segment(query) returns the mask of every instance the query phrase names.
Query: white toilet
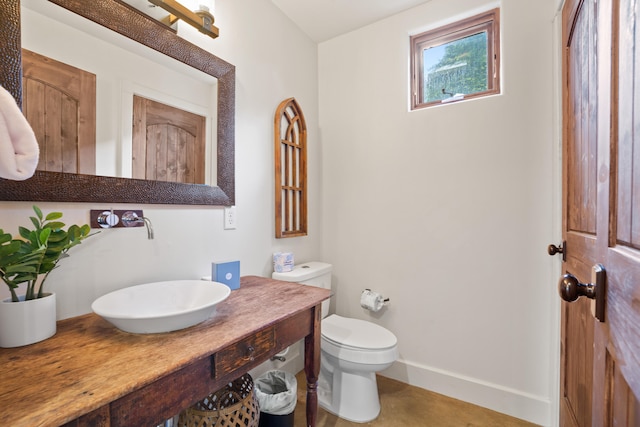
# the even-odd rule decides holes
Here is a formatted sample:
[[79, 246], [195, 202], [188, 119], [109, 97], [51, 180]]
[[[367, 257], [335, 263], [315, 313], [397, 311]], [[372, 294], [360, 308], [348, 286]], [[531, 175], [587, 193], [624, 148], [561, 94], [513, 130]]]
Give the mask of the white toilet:
[[[376, 378], [376, 373], [389, 367], [398, 358], [397, 339], [393, 333], [378, 325], [367, 321], [339, 316], [334, 314], [327, 317], [329, 309], [329, 301], [322, 302], [321, 345], [321, 369], [318, 384], [318, 395], [320, 406], [341, 418], [354, 422], [364, 423], [375, 419], [380, 411], [380, 406]], [[273, 279], [299, 283], [331, 289], [331, 277], [332, 265], [320, 262], [308, 262], [294, 267], [291, 272], [273, 273]]]

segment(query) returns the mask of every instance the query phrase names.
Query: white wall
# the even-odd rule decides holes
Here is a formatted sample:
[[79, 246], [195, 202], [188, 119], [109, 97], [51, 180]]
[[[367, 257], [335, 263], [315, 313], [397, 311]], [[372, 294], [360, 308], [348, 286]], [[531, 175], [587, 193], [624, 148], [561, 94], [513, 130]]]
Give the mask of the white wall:
[[[179, 278], [199, 278], [210, 273], [210, 262], [217, 259], [240, 259], [241, 275], [271, 275], [271, 256], [274, 251], [292, 251], [300, 261], [320, 258], [320, 152], [318, 138], [317, 46], [297, 29], [271, 2], [259, 0], [245, 0], [241, 2], [217, 2], [216, 23], [222, 33], [216, 41], [196, 33], [191, 36], [213, 53], [236, 66], [236, 198], [238, 226], [236, 230], [223, 230], [223, 212], [221, 208], [180, 206], [71, 203], [37, 203], [46, 211], [61, 210], [67, 224], [88, 222], [90, 209], [131, 207], [142, 208], [155, 227], [155, 240], [147, 240], [145, 228], [105, 230], [71, 251], [70, 255], [49, 278], [48, 288], [58, 294], [58, 318], [65, 318], [90, 312], [90, 303], [97, 297], [111, 290], [143, 282]], [[274, 238], [273, 189], [273, 116], [278, 103], [291, 96], [295, 96], [304, 111], [309, 131], [309, 181], [310, 189], [309, 218], [309, 237], [279, 240]], [[32, 202], [0, 202], [0, 228], [15, 233], [19, 225], [28, 225]], [[1, 288], [0, 295], [9, 295], [5, 288]]]
[[[530, 1], [506, 0], [501, 1], [502, 49], [502, 95], [409, 112], [409, 36], [425, 29], [496, 6], [496, 1], [458, 0], [434, 0], [398, 15], [319, 45], [320, 126], [323, 162], [323, 259], [334, 265], [335, 309], [339, 314], [371, 320], [393, 331], [399, 339], [400, 359], [385, 375], [543, 425], [556, 423], [557, 353], [557, 299], [555, 291], [557, 261], [546, 255], [546, 245], [557, 240], [558, 207], [555, 199], [560, 183], [555, 174], [558, 138], [555, 125], [553, 22], [557, 0]], [[390, 297], [390, 304], [383, 313], [373, 314], [358, 307], [359, 295], [367, 287]]]

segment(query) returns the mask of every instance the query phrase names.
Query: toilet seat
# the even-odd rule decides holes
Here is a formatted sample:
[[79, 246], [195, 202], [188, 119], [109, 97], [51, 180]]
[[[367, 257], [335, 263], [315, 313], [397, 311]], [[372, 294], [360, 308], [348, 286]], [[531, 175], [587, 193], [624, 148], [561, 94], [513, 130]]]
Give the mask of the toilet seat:
[[397, 339], [395, 335], [383, 327], [368, 321], [357, 319], [344, 317], [333, 314], [322, 320], [321, 328], [321, 334], [327, 339], [339, 345], [351, 348], [367, 350], [384, 349], [392, 347], [397, 344]]
[[383, 364], [395, 361], [398, 355], [397, 348], [397, 338], [393, 333], [381, 326], [364, 320], [343, 317], [333, 314], [322, 320], [321, 329], [321, 349], [331, 355], [342, 360], [356, 363], [371, 364]]

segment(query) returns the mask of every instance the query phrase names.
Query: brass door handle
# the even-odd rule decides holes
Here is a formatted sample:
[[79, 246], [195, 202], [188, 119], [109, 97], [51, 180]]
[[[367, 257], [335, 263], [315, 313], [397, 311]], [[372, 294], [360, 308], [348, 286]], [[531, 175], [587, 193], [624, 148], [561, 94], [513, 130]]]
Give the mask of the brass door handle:
[[592, 269], [592, 283], [583, 284], [574, 276], [568, 273], [562, 276], [558, 284], [559, 292], [562, 299], [567, 302], [572, 302], [583, 296], [595, 300], [594, 316], [603, 323], [604, 321], [606, 289], [606, 269], [600, 264], [596, 264]]

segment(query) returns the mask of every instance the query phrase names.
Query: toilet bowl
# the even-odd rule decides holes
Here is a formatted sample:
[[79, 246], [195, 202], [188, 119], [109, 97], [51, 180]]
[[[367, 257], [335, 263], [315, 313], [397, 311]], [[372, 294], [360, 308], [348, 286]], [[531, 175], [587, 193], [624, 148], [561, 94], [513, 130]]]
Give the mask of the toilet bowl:
[[330, 412], [350, 421], [363, 423], [375, 419], [380, 411], [380, 407], [376, 377], [376, 372], [389, 368], [398, 357], [397, 338], [390, 331], [376, 324], [362, 320], [344, 317], [333, 314], [323, 320], [321, 326], [321, 367], [318, 393], [320, 405]]
[[[397, 339], [393, 333], [379, 325], [363, 320], [345, 317], [334, 314], [328, 316], [328, 300], [322, 303], [321, 342], [321, 368], [318, 383], [318, 400], [321, 407], [341, 418], [354, 422], [365, 423], [378, 417], [380, 410], [380, 405], [376, 379], [376, 373], [389, 367], [398, 358]], [[293, 272], [273, 273], [274, 279], [299, 283], [331, 289], [331, 265], [319, 262], [311, 262], [294, 266]]]

